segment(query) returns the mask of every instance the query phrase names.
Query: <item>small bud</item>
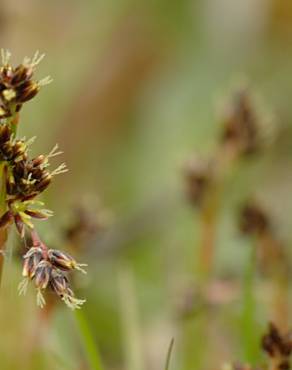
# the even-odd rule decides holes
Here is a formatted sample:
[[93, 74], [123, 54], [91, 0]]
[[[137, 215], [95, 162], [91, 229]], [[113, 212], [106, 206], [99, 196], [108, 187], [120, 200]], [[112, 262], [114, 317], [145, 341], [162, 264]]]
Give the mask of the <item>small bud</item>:
[[49, 261], [43, 260], [37, 265], [35, 272], [35, 283], [36, 287], [43, 290], [44, 289], [47, 287], [51, 277], [52, 267], [52, 266]]
[[241, 211], [239, 225], [240, 230], [244, 234], [261, 234], [265, 232], [270, 226], [270, 222], [265, 212], [259, 207], [256, 204], [250, 203], [245, 205]]
[[35, 97], [39, 91], [39, 86], [37, 83], [30, 80], [21, 85], [17, 92], [17, 100], [19, 103], [23, 103], [28, 101]]
[[11, 135], [11, 131], [7, 124], [3, 125], [1, 125], [0, 128], [0, 143], [1, 145], [6, 142], [10, 140]]
[[48, 218], [51, 214], [45, 211], [48, 211], [46, 210], [43, 211], [39, 210], [30, 210], [28, 209], [23, 212], [28, 215], [30, 215], [29, 216], [37, 219], [44, 220], [48, 219]]
[[184, 169], [186, 182], [186, 190], [187, 196], [191, 203], [195, 206], [200, 205], [205, 195], [206, 191], [210, 184], [212, 180], [213, 172], [213, 164], [208, 160], [202, 160], [199, 158], [194, 158], [187, 163]]
[[52, 177], [50, 173], [46, 171], [46, 174], [45, 172], [44, 176], [40, 182], [35, 186], [35, 190], [39, 192], [41, 192], [45, 190], [50, 184], [52, 180]]
[[67, 306], [73, 310], [76, 309], [80, 309], [83, 304], [84, 304], [86, 300], [78, 299], [75, 297], [73, 291], [70, 289], [68, 281], [66, 277], [59, 271], [55, 269], [54, 268], [52, 272], [51, 285], [52, 287], [55, 292], [64, 302]]
[[87, 265], [85, 264], [80, 264], [75, 261], [75, 259], [66, 253], [57, 250], [51, 249], [49, 250], [48, 251], [48, 257], [50, 261], [54, 266], [63, 270], [69, 270], [76, 269], [84, 273], [86, 273], [86, 272], [82, 267]]
[[225, 145], [230, 145], [236, 148], [240, 154], [250, 154], [255, 152], [259, 149], [258, 120], [257, 113], [248, 90], [243, 88], [238, 91], [233, 95], [231, 103], [227, 107], [224, 118], [223, 116], [224, 126], [222, 136], [222, 143]]
[[41, 248], [37, 247], [33, 247], [23, 256], [24, 260], [23, 270], [22, 273], [23, 277], [27, 277], [31, 279], [35, 276], [36, 269], [38, 265], [43, 259], [44, 258], [43, 253]]
[[13, 75], [11, 82], [12, 85], [17, 85], [22, 83], [31, 78], [33, 74], [33, 69], [29, 66], [25, 66], [22, 64], [21, 64], [15, 68], [13, 72], [14, 72]]
[[34, 167], [40, 166], [40, 165], [44, 163], [45, 160], [45, 156], [44, 155], [40, 155], [38, 156], [32, 160], [32, 163]]
[[50, 282], [53, 289], [58, 296], [62, 297], [66, 292], [68, 288], [68, 280], [63, 273], [62, 273], [58, 270], [54, 269], [52, 271], [52, 275], [51, 280]]
[[18, 158], [21, 159], [23, 155], [26, 151], [27, 150], [27, 146], [25, 144], [22, 140], [17, 140], [13, 146], [13, 155], [14, 159]]
[[10, 83], [13, 76], [13, 70], [11, 66], [7, 64], [3, 66], [2, 66], [0, 70], [1, 78], [2, 81], [6, 84], [6, 83]]

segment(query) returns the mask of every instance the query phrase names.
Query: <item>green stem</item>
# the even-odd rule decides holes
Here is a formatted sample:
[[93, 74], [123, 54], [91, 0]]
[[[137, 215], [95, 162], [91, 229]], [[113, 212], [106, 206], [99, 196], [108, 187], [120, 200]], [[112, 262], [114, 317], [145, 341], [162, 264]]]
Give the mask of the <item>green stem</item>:
[[139, 313], [134, 276], [128, 265], [120, 269], [119, 276], [120, 303], [120, 307], [121, 323], [124, 349], [126, 366], [124, 367], [128, 370], [144, 370], [143, 355], [143, 350], [141, 340]]
[[[7, 206], [6, 203], [6, 166], [4, 162], [3, 161], [0, 165], [0, 179], [1, 183], [0, 192], [0, 218], [6, 211]], [[5, 250], [8, 233], [7, 228], [2, 227], [4, 228], [0, 228], [0, 283], [1, 285], [2, 275], [3, 271]]]
[[[0, 179], [1, 183], [0, 192], [0, 217], [5, 213], [7, 209], [6, 196], [6, 186], [7, 166], [5, 162], [0, 162]], [[5, 254], [5, 249], [8, 236], [8, 231], [7, 227], [2, 227], [4, 228], [0, 228], [0, 286], [1, 284], [3, 271]], [[16, 135], [18, 118], [18, 115], [16, 111], [16, 106], [14, 103], [11, 107], [11, 111], [12, 115], [6, 120], [6, 124], [9, 125], [14, 135]]]
[[16, 135], [17, 131], [18, 115], [16, 111], [16, 104], [12, 104], [10, 108], [11, 113], [11, 117], [7, 118], [6, 123], [6, 124], [10, 126], [11, 130], [13, 135]]
[[165, 370], [169, 370], [170, 366], [170, 361], [173, 348], [174, 344], [174, 338], [172, 338], [170, 343], [169, 346], [167, 353], [166, 360]]
[[96, 343], [94, 339], [86, 316], [84, 310], [75, 310], [74, 313], [75, 319], [78, 326], [79, 332], [82, 338], [83, 345], [86, 352], [89, 365], [92, 370], [103, 370], [102, 362], [100, 356]]
[[258, 339], [255, 334], [256, 320], [256, 302], [254, 289], [256, 269], [256, 246], [251, 244], [250, 248], [251, 248], [243, 283], [243, 306], [241, 322], [242, 328], [243, 341], [244, 359], [252, 364], [254, 364], [257, 358], [258, 348]]

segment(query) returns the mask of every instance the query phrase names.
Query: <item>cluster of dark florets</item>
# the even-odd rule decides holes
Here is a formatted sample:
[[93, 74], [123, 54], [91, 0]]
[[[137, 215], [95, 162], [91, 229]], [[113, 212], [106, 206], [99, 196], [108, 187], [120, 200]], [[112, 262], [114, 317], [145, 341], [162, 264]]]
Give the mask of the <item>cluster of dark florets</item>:
[[9, 64], [10, 53], [2, 50], [2, 62], [3, 64], [0, 70], [0, 95], [1, 99], [0, 108], [0, 118], [7, 118], [12, 116], [15, 112], [19, 112], [23, 104], [35, 97], [43, 85], [50, 83], [51, 79], [47, 77], [39, 81], [33, 79], [34, 72], [36, 67], [45, 55], [41, 55], [37, 52], [32, 59], [25, 58], [22, 64], [14, 67]]
[[260, 146], [259, 123], [259, 118], [248, 89], [243, 88], [235, 92], [229, 105], [227, 105], [223, 119], [224, 126], [223, 127], [222, 140], [223, 144], [233, 146], [242, 155], [250, 154], [258, 151]]
[[24, 256], [23, 275], [24, 279], [19, 286], [19, 294], [25, 294], [27, 287], [28, 281], [34, 281], [37, 291], [37, 303], [40, 307], [44, 307], [45, 301], [43, 293], [48, 287], [53, 291], [72, 309], [79, 308], [85, 301], [76, 298], [70, 286], [66, 273], [72, 270], [78, 270], [86, 274], [82, 267], [87, 265], [77, 263], [74, 258], [66, 253], [53, 249], [48, 249], [46, 245], [40, 240], [37, 234], [33, 230], [32, 235], [32, 246]]
[[187, 197], [190, 203], [194, 206], [201, 206], [208, 190], [212, 184], [214, 175], [214, 161], [209, 159], [199, 158], [191, 158], [185, 165], [184, 169], [185, 181], [185, 189]]
[[16, 134], [19, 112], [23, 103], [33, 98], [38, 92], [41, 86], [50, 82], [50, 77], [37, 82], [33, 80], [34, 69], [43, 57], [37, 54], [31, 59], [26, 58], [22, 64], [14, 68], [9, 63], [10, 53], [2, 51], [2, 66], [0, 70], [0, 164], [3, 170], [2, 186], [4, 186], [5, 205], [6, 209], [0, 217], [0, 228], [8, 228], [13, 221], [22, 240], [25, 236], [26, 232], [30, 233], [33, 244], [24, 256], [23, 275], [25, 279], [19, 286], [20, 293], [25, 293], [28, 280], [34, 280], [38, 292], [37, 297], [38, 305], [43, 306], [45, 302], [42, 292], [49, 287], [71, 308], [79, 308], [84, 301], [76, 299], [69, 285], [65, 272], [76, 269], [84, 272], [79, 264], [70, 256], [62, 252], [48, 248], [38, 237], [32, 219], [46, 219], [52, 215], [51, 211], [43, 208], [44, 204], [36, 199], [50, 184], [54, 176], [67, 171], [64, 163], [51, 172], [49, 168], [51, 158], [61, 154], [57, 145], [46, 155], [40, 155], [31, 159], [29, 155], [29, 147], [33, 140], [17, 139]]
[[255, 203], [250, 201], [244, 205], [241, 210], [239, 222], [239, 226], [240, 230], [243, 234], [250, 235], [261, 235], [271, 228], [269, 217], [266, 212]]
[[268, 333], [263, 336], [262, 341], [262, 347], [271, 359], [273, 359], [275, 369], [286, 370], [290, 369], [290, 358], [292, 351], [292, 342], [291, 333], [284, 333], [286, 334], [281, 333], [279, 329], [272, 323], [270, 323]]
[[194, 157], [187, 164], [185, 173], [186, 185], [186, 191], [188, 198], [193, 205], [201, 207], [209, 190], [235, 159], [244, 158], [252, 154], [257, 153], [262, 150], [267, 143], [272, 137], [272, 126], [268, 120], [260, 113], [255, 100], [253, 96], [247, 88], [241, 88], [234, 92], [225, 108], [221, 118], [222, 128], [217, 147], [211, 158], [200, 158]]

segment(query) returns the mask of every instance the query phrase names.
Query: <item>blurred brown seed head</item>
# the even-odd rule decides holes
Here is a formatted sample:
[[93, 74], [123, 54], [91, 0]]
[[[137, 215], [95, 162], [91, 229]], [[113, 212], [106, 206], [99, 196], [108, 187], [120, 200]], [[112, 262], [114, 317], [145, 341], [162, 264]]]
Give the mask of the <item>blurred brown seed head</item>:
[[267, 231], [270, 227], [270, 221], [266, 213], [259, 206], [252, 202], [248, 202], [242, 209], [240, 213], [239, 226], [240, 230], [243, 234], [254, 235], [254, 234], [258, 235], [263, 233]]
[[246, 89], [242, 89], [236, 92], [235, 92], [230, 103], [226, 108], [225, 114], [223, 118], [223, 124], [224, 124], [222, 136], [221, 138], [223, 145], [227, 145], [236, 149], [238, 153], [244, 155], [254, 153], [258, 151], [260, 146], [259, 133], [259, 119], [248, 90]]
[[262, 341], [262, 346], [263, 350], [267, 353], [269, 357], [273, 358], [274, 362], [276, 359], [277, 366], [274, 368], [281, 370], [288, 370], [290, 367], [290, 357], [292, 350], [292, 339], [289, 333], [284, 334], [280, 332], [280, 331], [272, 322], [269, 325], [268, 333], [263, 336]]
[[188, 199], [193, 206], [200, 206], [210, 185], [211, 185], [213, 178], [213, 162], [210, 160], [206, 160], [198, 158], [193, 158], [187, 162], [184, 167], [185, 182], [186, 190], [186, 194]]
[[84, 204], [78, 204], [73, 210], [73, 215], [71, 223], [65, 228], [64, 232], [64, 236], [66, 240], [70, 245], [74, 249], [81, 249], [87, 245], [91, 239], [104, 231], [108, 226], [110, 222], [110, 216], [108, 212], [104, 210], [99, 207], [94, 207]]

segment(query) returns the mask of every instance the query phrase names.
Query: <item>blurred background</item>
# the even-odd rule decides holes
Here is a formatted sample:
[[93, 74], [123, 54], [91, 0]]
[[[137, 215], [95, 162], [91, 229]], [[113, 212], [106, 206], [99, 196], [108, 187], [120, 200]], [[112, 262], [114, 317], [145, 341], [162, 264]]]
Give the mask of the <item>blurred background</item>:
[[[61, 304], [52, 303], [42, 313], [36, 308], [33, 290], [24, 298], [17, 295], [17, 285], [21, 277], [20, 259], [16, 257], [19, 244], [17, 237], [11, 237], [1, 294], [0, 321], [1, 328], [0, 351], [1, 369], [49, 370], [75, 370], [100, 369], [99, 360], [103, 369], [152, 370], [164, 369], [167, 351], [171, 338], [175, 340], [170, 367], [174, 369], [212, 369], [233, 361], [262, 361], [260, 338], [269, 320], [270, 288], [263, 282], [257, 290], [248, 312], [244, 311], [247, 297], [243, 293], [248, 259], [253, 241], [240, 235], [237, 225], [238, 208], [246, 198], [255, 197], [264, 205], [277, 228], [277, 237], [286, 245], [288, 255], [291, 242], [292, 126], [292, 4], [290, 0], [51, 0], [46, 2], [34, 0], [0, 0], [0, 46], [11, 50], [14, 65], [38, 50], [47, 54], [37, 71], [38, 78], [51, 75], [54, 81], [23, 109], [19, 131], [21, 135], [38, 137], [33, 146], [33, 154], [48, 152], [57, 141], [64, 153], [62, 157], [71, 171], [58, 177], [43, 198], [56, 215], [45, 223], [39, 222], [37, 226], [44, 239], [55, 248], [64, 248], [88, 264], [88, 274], [77, 278], [74, 283], [80, 297], [88, 299], [81, 314], [75, 314]], [[198, 292], [197, 261], [202, 235], [200, 211], [190, 205], [185, 194], [183, 163], [195, 154], [206, 158], [215, 152], [222, 128], [221, 111], [233, 90], [241, 80], [248, 80], [252, 90], [261, 96], [261, 108], [266, 116], [273, 117], [276, 136], [265, 153], [234, 165], [224, 181], [216, 225], [216, 252], [211, 277], [212, 283]]]

